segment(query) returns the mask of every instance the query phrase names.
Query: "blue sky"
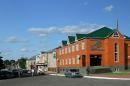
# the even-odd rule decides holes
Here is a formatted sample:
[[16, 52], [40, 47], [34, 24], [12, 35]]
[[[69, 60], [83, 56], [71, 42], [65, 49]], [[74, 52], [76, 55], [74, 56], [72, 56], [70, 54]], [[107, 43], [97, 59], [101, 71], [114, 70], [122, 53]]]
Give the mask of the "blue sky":
[[130, 9], [129, 11], [130, 5], [130, 0], [0, 0], [0, 50], [5, 59], [17, 59], [22, 56], [31, 56], [37, 54], [41, 51], [49, 50], [59, 46], [61, 40], [66, 39], [68, 35], [73, 35], [76, 33], [87, 33], [99, 28], [103, 26], [114, 28], [116, 27], [116, 21], [118, 18], [119, 22], [119, 29], [122, 33], [127, 35], [130, 36]]

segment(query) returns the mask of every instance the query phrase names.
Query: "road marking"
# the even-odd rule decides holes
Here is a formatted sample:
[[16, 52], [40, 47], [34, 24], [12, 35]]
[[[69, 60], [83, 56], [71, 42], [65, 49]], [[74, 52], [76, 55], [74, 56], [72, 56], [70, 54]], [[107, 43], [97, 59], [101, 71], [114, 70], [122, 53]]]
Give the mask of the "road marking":
[[66, 75], [60, 74], [48, 74], [51, 75], [60, 76], [64, 76]]
[[[130, 78], [114, 78], [106, 77], [102, 77], [90, 76], [84, 76], [84, 78], [88, 78], [99, 79], [114, 80], [130, 80]], [[50, 74], [48, 75], [59, 76], [66, 76], [63, 74]]]
[[84, 78], [91, 78], [98, 79], [102, 79], [115, 80], [130, 80], [130, 78], [114, 78], [106, 77], [102, 77], [90, 76], [84, 76]]

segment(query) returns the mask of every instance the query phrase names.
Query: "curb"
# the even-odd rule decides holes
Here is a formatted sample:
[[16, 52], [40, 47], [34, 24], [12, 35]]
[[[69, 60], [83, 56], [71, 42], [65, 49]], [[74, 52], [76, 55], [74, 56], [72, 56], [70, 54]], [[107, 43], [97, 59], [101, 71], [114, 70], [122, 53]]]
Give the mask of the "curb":
[[[95, 79], [99, 79], [112, 80], [130, 80], [130, 78], [114, 78], [106, 77], [102, 77], [90, 76], [85, 76], [82, 78], [88, 78]], [[50, 74], [48, 75], [59, 76], [64, 76], [66, 75], [60, 74]]]
[[100, 79], [113, 80], [130, 80], [130, 78], [116, 78], [106, 77], [102, 77], [90, 76], [84, 76], [84, 78], [91, 78], [96, 79]]

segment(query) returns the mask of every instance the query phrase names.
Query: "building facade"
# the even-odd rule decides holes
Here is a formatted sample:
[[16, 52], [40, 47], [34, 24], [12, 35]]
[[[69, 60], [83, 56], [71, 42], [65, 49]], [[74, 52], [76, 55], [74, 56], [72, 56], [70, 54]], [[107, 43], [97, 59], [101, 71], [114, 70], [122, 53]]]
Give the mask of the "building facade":
[[52, 50], [48, 52], [48, 71], [53, 72], [57, 72], [56, 57], [56, 53], [54, 48], [53, 50]]
[[46, 52], [39, 52], [41, 53], [37, 55], [36, 58], [36, 65], [37, 73], [41, 73], [49, 71], [48, 70], [47, 64], [48, 62], [48, 53]]
[[102, 28], [88, 34], [76, 34], [76, 36], [68, 36], [68, 41], [62, 41], [62, 45], [61, 48], [56, 49], [57, 61], [56, 59], [57, 65], [57, 69], [58, 67], [59, 72], [64, 72], [65, 70], [73, 68], [78, 69], [81, 73], [86, 74], [87, 72], [87, 68], [89, 67], [91, 72], [100, 72], [102, 71], [98, 69], [113, 71], [118, 71], [126, 69], [130, 69], [130, 37], [128, 37], [124, 35], [116, 29], [112, 29], [105, 27]]
[[27, 60], [26, 61], [26, 69], [29, 70], [37, 68], [36, 67], [36, 56], [33, 56], [33, 57]]

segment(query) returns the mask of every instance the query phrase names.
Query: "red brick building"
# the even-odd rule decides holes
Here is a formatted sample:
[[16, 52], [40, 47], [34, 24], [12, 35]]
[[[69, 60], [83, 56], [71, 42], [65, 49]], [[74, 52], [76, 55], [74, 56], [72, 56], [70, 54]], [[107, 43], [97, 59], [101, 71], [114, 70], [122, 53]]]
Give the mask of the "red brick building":
[[112, 71], [117, 71], [126, 69], [130, 69], [130, 37], [126, 36], [120, 32], [119, 33], [118, 29], [112, 29], [105, 27], [102, 28], [88, 34], [76, 34], [76, 36], [68, 36], [68, 41], [62, 41], [62, 45], [60, 48], [56, 49], [57, 61], [57, 65], [59, 72], [63, 72], [67, 69], [75, 68], [76, 69], [80, 69], [78, 70], [82, 73], [86, 73], [87, 67], [90, 67], [91, 72], [99, 71], [101, 71], [97, 69], [109, 69]]

